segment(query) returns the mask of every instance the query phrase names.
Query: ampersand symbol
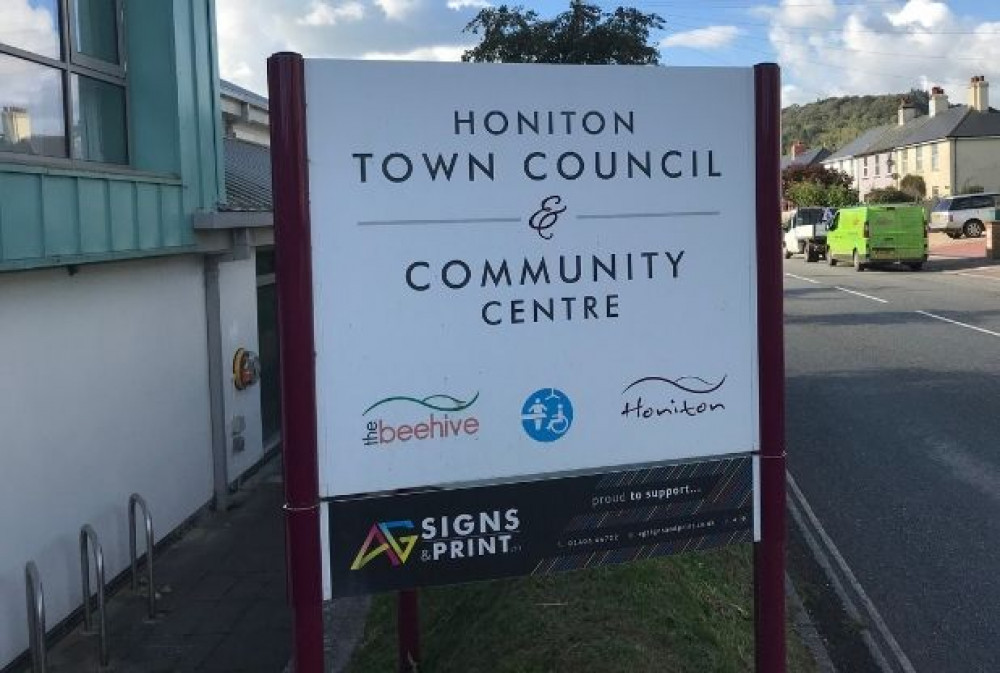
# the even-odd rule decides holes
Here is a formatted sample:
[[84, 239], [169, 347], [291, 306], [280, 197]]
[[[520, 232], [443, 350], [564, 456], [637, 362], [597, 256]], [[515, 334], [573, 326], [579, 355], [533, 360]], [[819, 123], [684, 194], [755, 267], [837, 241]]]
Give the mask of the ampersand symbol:
[[549, 240], [553, 237], [553, 233], [546, 231], [556, 224], [560, 214], [567, 210], [566, 206], [559, 207], [561, 203], [561, 197], [554, 195], [546, 198], [541, 202], [541, 208], [534, 213], [529, 219], [529, 226], [538, 233], [541, 238]]

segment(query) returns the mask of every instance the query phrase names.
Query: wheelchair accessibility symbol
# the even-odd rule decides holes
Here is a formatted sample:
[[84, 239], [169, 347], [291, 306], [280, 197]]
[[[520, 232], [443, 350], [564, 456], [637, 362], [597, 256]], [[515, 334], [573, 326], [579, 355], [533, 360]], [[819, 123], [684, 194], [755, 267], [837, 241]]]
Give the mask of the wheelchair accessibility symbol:
[[571, 426], [573, 421], [573, 408], [569, 399], [562, 391], [552, 388], [539, 390], [533, 393], [526, 399], [521, 412], [522, 425], [526, 433], [533, 439], [540, 442], [552, 442], [564, 436]]

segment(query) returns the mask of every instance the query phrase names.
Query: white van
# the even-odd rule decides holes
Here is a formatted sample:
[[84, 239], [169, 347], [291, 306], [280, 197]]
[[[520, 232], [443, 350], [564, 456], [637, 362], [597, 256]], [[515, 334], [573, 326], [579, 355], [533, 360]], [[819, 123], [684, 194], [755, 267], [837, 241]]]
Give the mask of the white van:
[[837, 209], [822, 207], [801, 207], [793, 210], [784, 215], [782, 228], [784, 232], [782, 244], [785, 259], [790, 259], [794, 253], [804, 254], [807, 262], [815, 262], [825, 255], [827, 226], [835, 214]]
[[942, 198], [934, 208], [931, 214], [929, 229], [935, 232], [945, 232], [950, 238], [958, 238], [964, 235], [970, 238], [981, 237], [985, 230], [985, 222], [996, 219], [995, 211], [999, 193], [980, 193], [979, 194], [957, 195]]

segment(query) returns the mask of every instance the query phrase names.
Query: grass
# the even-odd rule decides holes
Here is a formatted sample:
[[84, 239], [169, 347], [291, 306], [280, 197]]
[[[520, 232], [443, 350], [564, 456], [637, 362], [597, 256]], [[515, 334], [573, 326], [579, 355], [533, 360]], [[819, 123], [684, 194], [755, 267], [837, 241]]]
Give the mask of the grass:
[[[474, 673], [602, 672], [717, 673], [753, 671], [752, 565], [750, 547], [745, 545], [594, 570], [421, 590], [420, 597], [423, 659], [420, 671]], [[367, 623], [365, 634], [348, 670], [354, 673], [394, 671], [396, 663], [395, 594], [376, 597]], [[813, 673], [817, 668], [789, 627], [789, 672]]]

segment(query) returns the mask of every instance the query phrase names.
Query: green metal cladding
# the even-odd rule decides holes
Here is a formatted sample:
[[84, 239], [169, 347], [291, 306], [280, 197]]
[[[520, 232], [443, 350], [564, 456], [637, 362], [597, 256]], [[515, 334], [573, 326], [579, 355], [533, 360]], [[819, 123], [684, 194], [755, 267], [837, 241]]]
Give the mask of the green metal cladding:
[[119, 170], [94, 168], [81, 161], [70, 165], [0, 162], [0, 271], [188, 252], [195, 244], [192, 222], [193, 213], [215, 210], [224, 197], [215, 31], [214, 0], [126, 0], [124, 5], [131, 147], [130, 165]]

